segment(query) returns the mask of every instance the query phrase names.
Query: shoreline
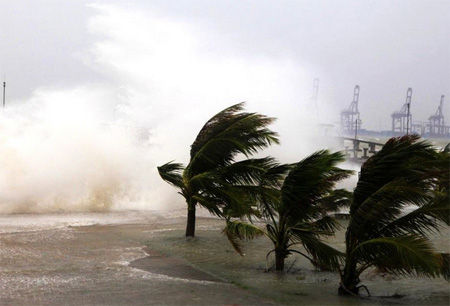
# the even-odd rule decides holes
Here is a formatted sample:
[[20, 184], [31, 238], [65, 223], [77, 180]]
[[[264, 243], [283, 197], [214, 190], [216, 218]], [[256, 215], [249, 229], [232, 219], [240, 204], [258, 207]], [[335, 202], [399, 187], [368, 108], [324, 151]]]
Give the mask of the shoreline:
[[[376, 296], [400, 294], [402, 298], [376, 298], [368, 301], [357, 299], [347, 299], [337, 296], [338, 277], [334, 273], [318, 272], [300, 258], [293, 257], [289, 259], [289, 265], [294, 265], [293, 271], [279, 279], [275, 273], [265, 273], [265, 253], [271, 245], [264, 239], [258, 239], [245, 245], [246, 256], [242, 257], [236, 254], [221, 232], [223, 221], [213, 218], [198, 217], [197, 238], [187, 242], [184, 236], [185, 218], [173, 217], [152, 212], [140, 212], [138, 219], [133, 212], [114, 214], [117, 218], [111, 223], [111, 214], [100, 215], [96, 213], [95, 218], [101, 217], [96, 224], [80, 225], [80, 221], [95, 217], [87, 213], [81, 215], [68, 215], [55, 223], [52, 218], [29, 216], [21, 225], [15, 217], [0, 218], [0, 223], [6, 226], [8, 231], [0, 232], [0, 304], [73, 305], [121, 305], [125, 304], [138, 305], [227, 305], [231, 304], [248, 305], [294, 304], [301, 305], [388, 305], [393, 303], [401, 305], [448, 305], [450, 298], [442, 286], [448, 286], [448, 282], [437, 280], [404, 278], [384, 279], [377, 275], [365, 276], [364, 281]], [[331, 243], [338, 247], [344, 233], [339, 233]], [[439, 243], [445, 243], [446, 236]]]
[[[231, 304], [254, 305], [269, 305], [272, 304], [256, 296], [252, 293], [195, 268], [184, 260], [159, 254], [157, 250], [151, 251], [146, 246], [146, 241], [160, 231], [183, 227], [182, 223], [177, 221], [173, 227], [173, 220], [160, 219], [143, 225], [142, 220], [137, 223], [70, 225], [32, 230], [30, 228], [0, 233], [0, 305], [122, 305], [126, 304], [137, 305], [222, 305]], [[153, 219], [151, 212], [146, 218]]]
[[152, 273], [182, 280], [192, 281], [223, 283], [227, 283], [227, 281], [194, 267], [184, 260], [174, 257], [165, 255], [159, 252], [152, 250], [145, 246], [142, 250], [146, 253], [146, 256], [129, 262], [128, 266]]

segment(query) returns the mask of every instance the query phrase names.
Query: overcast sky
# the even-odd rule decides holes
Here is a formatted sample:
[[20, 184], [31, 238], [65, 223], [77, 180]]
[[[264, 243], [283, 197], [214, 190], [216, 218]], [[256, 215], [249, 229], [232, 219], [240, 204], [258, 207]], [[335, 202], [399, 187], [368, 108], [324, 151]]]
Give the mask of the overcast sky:
[[[320, 78], [319, 102], [321, 111], [343, 109], [350, 103], [354, 85], [361, 85], [360, 109], [364, 127], [374, 129], [390, 129], [390, 113], [401, 108], [404, 101], [407, 87], [413, 87], [412, 111], [414, 120], [425, 120], [436, 110], [441, 94], [448, 96], [444, 112], [450, 123], [450, 0], [360, 1], [313, 0], [307, 1], [196, 1], [192, 0], [112, 1], [39, 0], [29, 1], [20, 0], [10, 1], [2, 0], [0, 8], [0, 77], [7, 80], [7, 96], [10, 103], [23, 103], [38, 88], [68, 88], [88, 83], [111, 84], [126, 82], [128, 68], [115, 71], [124, 77], [111, 76], [113, 66], [122, 64], [109, 62], [107, 70], [103, 61], [105, 54], [112, 55], [126, 49], [119, 59], [126, 61], [126, 55], [137, 51], [145, 61], [146, 49], [138, 50], [143, 44], [132, 44], [143, 39], [159, 43], [166, 34], [173, 40], [185, 40], [184, 34], [171, 35], [171, 30], [175, 26], [195, 41], [196, 48], [185, 52], [182, 43], [170, 42], [175, 50], [166, 55], [163, 63], [182, 61], [189, 62], [191, 57], [208, 57], [201, 71], [208, 71], [212, 80], [216, 79], [213, 66], [231, 59], [258, 66], [258, 61], [264, 62], [261, 67], [281, 66], [283, 71], [291, 69], [298, 72], [301, 77], [289, 77], [293, 72], [279, 74], [278, 82], [284, 82], [294, 89], [298, 81], [298, 91], [312, 91], [312, 80], [316, 77]], [[164, 66], [154, 65], [156, 71], [153, 77], [141, 82], [143, 86], [159, 90], [163, 83], [157, 77], [163, 74]], [[183, 80], [196, 73], [195, 68], [179, 63], [169, 71]], [[306, 95], [287, 92], [273, 94], [294, 103]], [[249, 99], [244, 92], [230, 96], [237, 99], [229, 104]], [[242, 72], [231, 65], [227, 71], [232, 75]], [[162, 27], [156, 36], [147, 27]], [[156, 64], [159, 60], [154, 53], [148, 51], [148, 58], [155, 57]], [[103, 22], [102, 16], [109, 16], [108, 22]], [[154, 18], [160, 23], [151, 23]]]

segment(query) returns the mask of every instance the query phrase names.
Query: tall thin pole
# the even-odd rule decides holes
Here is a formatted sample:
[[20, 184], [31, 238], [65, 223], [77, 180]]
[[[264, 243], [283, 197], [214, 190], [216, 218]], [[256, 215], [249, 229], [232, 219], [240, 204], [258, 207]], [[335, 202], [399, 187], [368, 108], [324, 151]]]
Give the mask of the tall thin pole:
[[408, 103], [407, 106], [407, 124], [406, 131], [406, 135], [409, 135], [409, 129], [410, 113], [410, 103]]
[[3, 108], [5, 108], [5, 97], [6, 87], [6, 83], [4, 80], [3, 85]]
[[411, 100], [412, 94], [412, 88], [408, 88], [407, 91], [406, 101], [407, 113], [406, 131], [406, 135], [409, 135], [409, 131], [410, 119], [411, 116], [410, 111]]
[[355, 120], [355, 138], [353, 143], [354, 145], [354, 158], [356, 159], [358, 158], [359, 142], [357, 139], [357, 135], [359, 120], [357, 117]]

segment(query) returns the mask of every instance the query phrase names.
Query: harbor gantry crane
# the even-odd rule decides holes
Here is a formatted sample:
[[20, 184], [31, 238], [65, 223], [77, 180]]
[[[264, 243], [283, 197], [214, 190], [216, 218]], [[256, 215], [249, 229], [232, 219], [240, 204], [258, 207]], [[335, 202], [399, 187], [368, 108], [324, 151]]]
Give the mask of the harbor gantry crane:
[[360, 89], [359, 85], [354, 86], [353, 99], [349, 107], [345, 110], [341, 112], [341, 127], [343, 134], [352, 135], [356, 132], [358, 128], [358, 124], [360, 124], [360, 115], [358, 107]]
[[440, 102], [437, 110], [436, 113], [428, 118], [429, 121], [427, 125], [427, 134], [431, 136], [445, 136], [449, 131], [449, 127], [446, 127], [445, 124], [443, 112], [443, 105], [445, 96], [441, 94]]
[[411, 130], [412, 120], [412, 116], [410, 110], [412, 94], [412, 89], [408, 87], [406, 96], [406, 100], [402, 107], [400, 111], [397, 111], [391, 114], [392, 120], [392, 133], [395, 134], [401, 134], [399, 135], [408, 134]]

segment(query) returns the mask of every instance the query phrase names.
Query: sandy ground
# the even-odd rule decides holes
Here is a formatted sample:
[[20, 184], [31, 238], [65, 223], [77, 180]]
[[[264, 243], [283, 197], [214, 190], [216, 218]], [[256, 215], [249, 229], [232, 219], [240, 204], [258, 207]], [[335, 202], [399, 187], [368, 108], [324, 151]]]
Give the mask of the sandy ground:
[[[236, 304], [255, 305], [270, 304], [247, 291], [194, 268], [184, 261], [162, 255], [145, 247], [145, 242], [151, 236], [167, 227], [174, 228], [173, 223], [182, 224], [181, 220], [173, 219], [169, 221], [162, 216], [148, 219], [152, 223], [144, 224], [136, 224], [140, 220], [132, 220], [135, 224], [120, 224], [75, 226], [77, 218], [67, 222], [54, 217], [52, 222], [32, 220], [32, 216], [12, 216], [9, 223], [3, 216], [0, 222], [7, 231], [0, 234], [0, 304], [5, 305], [141, 305], [153, 304], [158, 305], [219, 305]], [[22, 227], [14, 224], [15, 217], [20, 223], [29, 225]], [[165, 273], [170, 268], [171, 273]]]

